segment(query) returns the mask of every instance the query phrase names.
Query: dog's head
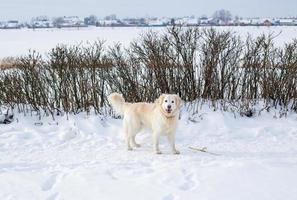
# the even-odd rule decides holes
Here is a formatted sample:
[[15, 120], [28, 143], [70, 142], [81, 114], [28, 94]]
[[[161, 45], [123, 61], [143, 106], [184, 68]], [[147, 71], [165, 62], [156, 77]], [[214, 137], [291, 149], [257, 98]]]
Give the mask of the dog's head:
[[156, 100], [156, 104], [161, 107], [159, 108], [161, 109], [163, 114], [167, 117], [172, 117], [176, 115], [181, 107], [182, 103], [181, 99], [178, 95], [174, 94], [163, 94]]

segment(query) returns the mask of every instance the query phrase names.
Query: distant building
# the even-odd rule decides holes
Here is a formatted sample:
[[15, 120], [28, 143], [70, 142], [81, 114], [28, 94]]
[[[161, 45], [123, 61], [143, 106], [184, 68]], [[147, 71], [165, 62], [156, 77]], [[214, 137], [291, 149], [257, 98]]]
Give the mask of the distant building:
[[239, 19], [238, 21], [238, 25], [243, 26], [247, 26], [251, 25], [251, 20], [247, 19]]
[[250, 25], [255, 26], [260, 26], [262, 24], [262, 20], [259, 18], [251, 18], [250, 21]]
[[266, 18], [254, 18], [250, 19], [251, 23], [250, 21], [251, 24], [249, 25], [256, 26], [271, 26], [276, 25], [276, 21], [274, 19]]
[[57, 18], [55, 24], [58, 28], [69, 27], [86, 27], [86, 26], [83, 20], [81, 19], [77, 16], [65, 16], [61, 18]]
[[48, 17], [44, 16], [39, 16], [41, 17], [37, 17], [33, 19], [32, 20], [30, 24], [29, 23], [29, 28], [53, 28], [54, 26], [53, 27], [53, 22], [51, 20], [50, 21]]
[[279, 25], [284, 26], [293, 26], [297, 25], [297, 21], [295, 19], [289, 18], [282, 18], [278, 20]]
[[262, 25], [266, 26], [270, 26], [274, 25], [273, 20], [269, 19], [265, 19], [262, 24]]
[[210, 18], [203, 16], [205, 17], [200, 17], [198, 20], [199, 25], [201, 26], [205, 26], [209, 25], [209, 24], [211, 20], [212, 19], [208, 19]]
[[2, 22], [0, 26], [0, 28], [5, 29], [17, 29], [21, 28], [21, 24], [16, 20], [10, 20], [6, 22]]
[[147, 25], [153, 27], [157, 27], [166, 26], [170, 24], [171, 19], [167, 18], [150, 18], [148, 19], [147, 20]]
[[175, 25], [184, 26], [186, 26], [187, 25], [188, 17], [183, 17], [181, 18], [176, 18], [174, 22], [175, 22]]
[[126, 18], [122, 20], [124, 26], [148, 26], [147, 20], [144, 18]]
[[103, 26], [112, 27], [116, 27], [123, 26], [123, 24], [120, 20], [116, 19], [105, 19], [101, 20], [98, 20], [97, 24], [95, 25], [98, 26]]
[[214, 21], [214, 25], [223, 26], [233, 26], [234, 25], [234, 21], [232, 20], [225, 21], [220, 19]]
[[199, 20], [195, 17], [192, 17], [188, 18], [186, 22], [187, 26], [198, 26], [199, 24]]

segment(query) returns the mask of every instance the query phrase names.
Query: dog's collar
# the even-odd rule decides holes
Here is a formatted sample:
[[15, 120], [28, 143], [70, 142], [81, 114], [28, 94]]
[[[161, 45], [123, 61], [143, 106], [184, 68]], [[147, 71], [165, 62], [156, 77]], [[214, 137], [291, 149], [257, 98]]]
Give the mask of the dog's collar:
[[168, 119], [175, 118], [176, 116], [175, 115], [171, 116], [166, 116], [166, 115], [164, 116]]

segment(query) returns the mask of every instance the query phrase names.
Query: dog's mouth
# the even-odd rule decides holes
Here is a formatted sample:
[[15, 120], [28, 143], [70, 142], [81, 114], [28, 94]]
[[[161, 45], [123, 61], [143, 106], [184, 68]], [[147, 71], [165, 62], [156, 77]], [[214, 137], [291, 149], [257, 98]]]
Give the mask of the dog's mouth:
[[164, 110], [169, 114], [173, 111], [172, 110], [171, 108], [168, 108]]

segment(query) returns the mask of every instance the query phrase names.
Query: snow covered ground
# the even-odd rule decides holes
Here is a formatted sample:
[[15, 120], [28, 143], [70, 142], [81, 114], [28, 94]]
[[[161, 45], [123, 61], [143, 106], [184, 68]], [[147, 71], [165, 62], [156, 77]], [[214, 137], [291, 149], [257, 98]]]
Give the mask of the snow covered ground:
[[[187, 114], [183, 111], [177, 134], [177, 148], [181, 151], [181, 155], [172, 155], [165, 137], [161, 141], [162, 155], [153, 154], [150, 134], [145, 132], [136, 137], [137, 141], [143, 146], [132, 151], [126, 151], [121, 132], [121, 120], [83, 114], [69, 116], [69, 121], [66, 116], [58, 117], [54, 123], [50, 118], [43, 118], [40, 122], [36, 116], [25, 116], [18, 114], [15, 121], [8, 125], [0, 124], [0, 200], [26, 200], [43, 199], [50, 200], [121, 199], [176, 200], [181, 199], [222, 200], [292, 200], [297, 198], [297, 114], [291, 114], [286, 118], [274, 118], [274, 110], [269, 113], [264, 112], [259, 116], [251, 118], [243, 117], [234, 118], [232, 113], [214, 112], [205, 107], [200, 112], [195, 122], [188, 120]], [[209, 151], [221, 155], [214, 155], [189, 149], [190, 146], [202, 148], [207, 147]]]
[[[274, 110], [253, 118], [239, 117], [235, 118], [232, 113], [214, 112], [205, 107], [200, 112], [196, 122], [189, 120], [186, 113], [182, 113], [182, 117], [179, 123], [176, 142], [181, 155], [171, 155], [166, 139], [161, 140], [162, 155], [155, 155], [152, 150], [151, 138], [149, 133], [140, 134], [137, 139], [143, 146], [131, 152], [126, 152], [121, 130], [121, 120], [86, 114], [74, 115], [57, 117], [54, 123], [50, 117], [40, 120], [35, 116], [24, 116], [18, 113], [14, 122], [8, 125], [0, 124], [0, 200], [7, 200], [67, 200], [104, 199], [179, 200], [189, 199], [210, 200], [296, 200], [297, 194], [297, 114], [289, 114], [287, 118], [275, 118]], [[70, 44], [78, 44], [82, 42], [104, 39], [108, 45], [119, 42], [126, 46], [140, 34], [149, 30], [149, 28], [83, 28], [81, 29], [43, 29], [34, 31], [29, 29], [13, 30], [0, 30], [0, 58], [25, 54], [32, 48], [44, 54], [59, 43]], [[271, 33], [280, 34], [275, 41], [280, 46], [296, 37], [297, 33], [297, 27], [216, 27], [221, 30], [229, 29], [245, 36], [249, 33], [255, 36], [265, 33]], [[207, 147], [209, 151], [220, 155], [214, 155], [189, 149], [190, 146], [200, 148]], [[163, 31], [165, 28], [153, 28], [157, 31]]]
[[[106, 40], [106, 45], [111, 45], [118, 42], [122, 43], [123, 45], [127, 45], [141, 34], [151, 30], [161, 32], [167, 28], [161, 27], [150, 28], [140, 27], [120, 27], [116, 28], [106, 27], [89, 27], [87, 28], [51, 29], [38, 29], [34, 30], [30, 29], [10, 30], [0, 30], [0, 58], [11, 56], [17, 56], [27, 54], [29, 49], [36, 50], [41, 53], [45, 53], [58, 44], [77, 44], [95, 41], [99, 39]], [[250, 34], [253, 36], [258, 36], [263, 33], [267, 34], [272, 33], [279, 36], [275, 39], [276, 45], [281, 46], [286, 42], [290, 42], [294, 38], [296, 38], [297, 32], [297, 26], [287, 27], [282, 27], [278, 26], [276, 27], [214, 27], [219, 30], [230, 30], [235, 32], [244, 37]]]

